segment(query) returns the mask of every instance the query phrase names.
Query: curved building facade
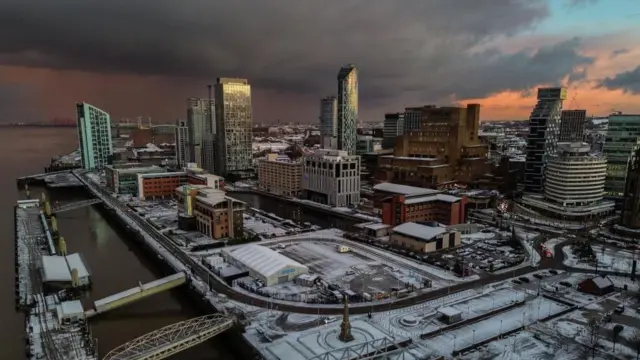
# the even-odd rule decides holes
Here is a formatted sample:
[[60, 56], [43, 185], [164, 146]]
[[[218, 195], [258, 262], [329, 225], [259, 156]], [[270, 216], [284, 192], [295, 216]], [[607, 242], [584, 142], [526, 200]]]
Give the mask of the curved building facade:
[[337, 136], [338, 150], [346, 151], [350, 155], [355, 155], [356, 151], [358, 111], [358, 73], [355, 65], [348, 65], [341, 68], [338, 74], [337, 122], [338, 132]]
[[607, 165], [607, 159], [601, 155], [590, 155], [590, 146], [583, 143], [571, 143], [565, 144], [559, 143], [558, 148], [558, 154], [548, 159], [544, 187], [544, 194], [546, 199], [568, 206], [579, 206], [590, 205], [603, 199]]

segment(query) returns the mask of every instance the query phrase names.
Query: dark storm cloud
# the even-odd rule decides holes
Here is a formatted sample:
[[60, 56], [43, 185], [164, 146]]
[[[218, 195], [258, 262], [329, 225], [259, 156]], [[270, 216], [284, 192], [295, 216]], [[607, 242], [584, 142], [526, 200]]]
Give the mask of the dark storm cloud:
[[627, 54], [631, 51], [630, 50], [626, 48], [623, 48], [615, 50], [611, 53], [610, 58], [614, 58], [619, 56], [622, 55]]
[[622, 90], [629, 93], [636, 94], [640, 94], [640, 65], [633, 70], [620, 73], [611, 78], [609, 76], [600, 82], [600, 87], [602, 87], [611, 90]]
[[212, 79], [219, 76], [247, 77], [255, 86], [267, 89], [324, 95], [327, 91], [335, 91], [335, 80], [338, 68], [345, 63], [356, 63], [361, 73], [361, 92], [364, 101], [374, 99], [389, 100], [405, 92], [418, 92], [422, 98], [438, 99], [454, 94], [459, 98], [480, 97], [506, 89], [516, 90], [542, 83], [553, 82], [573, 73], [575, 66], [592, 61], [578, 54], [579, 41], [575, 39], [533, 52], [506, 54], [495, 49], [475, 54], [469, 49], [484, 45], [500, 36], [512, 36], [534, 26], [548, 15], [547, 2], [542, 0], [397, 0], [271, 0], [267, 1], [241, 0], [227, 1], [207, 0], [111, 0], [107, 1], [73, 0], [40, 1], [0, 0], [0, 33], [11, 35], [0, 37], [0, 64], [80, 70], [103, 73], [139, 74]]

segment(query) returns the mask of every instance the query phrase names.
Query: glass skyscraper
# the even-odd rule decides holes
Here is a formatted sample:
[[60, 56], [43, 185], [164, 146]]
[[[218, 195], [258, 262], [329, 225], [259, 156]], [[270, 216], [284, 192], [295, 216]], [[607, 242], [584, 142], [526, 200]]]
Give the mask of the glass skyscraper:
[[603, 151], [607, 158], [607, 175], [605, 185], [605, 193], [610, 196], [622, 196], [624, 192], [628, 166], [628, 163], [640, 144], [640, 115], [624, 114], [613, 114], [609, 116], [608, 128], [603, 149]]
[[216, 141], [215, 164], [216, 174], [223, 176], [233, 175], [239, 178], [249, 177], [253, 174], [252, 155], [252, 127], [253, 123], [252, 116], [251, 88], [246, 79], [218, 78], [215, 87]]
[[111, 134], [110, 117], [108, 113], [89, 104], [85, 103], [76, 103], [77, 113], [77, 123], [78, 139], [81, 157], [82, 167], [87, 170], [99, 169], [108, 164], [109, 157], [113, 154], [113, 148]]
[[358, 108], [358, 74], [355, 65], [350, 64], [341, 68], [338, 74], [337, 122], [338, 128], [337, 134], [338, 138], [338, 149], [345, 151], [350, 155], [356, 155]]

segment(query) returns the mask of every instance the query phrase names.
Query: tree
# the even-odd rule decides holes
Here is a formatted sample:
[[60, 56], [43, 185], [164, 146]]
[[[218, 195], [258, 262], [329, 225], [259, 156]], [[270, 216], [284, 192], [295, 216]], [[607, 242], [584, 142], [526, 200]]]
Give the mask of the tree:
[[589, 345], [592, 351], [592, 358], [595, 360], [595, 352], [600, 340], [599, 336], [600, 326], [600, 319], [595, 316], [588, 320], [587, 326], [589, 333]]

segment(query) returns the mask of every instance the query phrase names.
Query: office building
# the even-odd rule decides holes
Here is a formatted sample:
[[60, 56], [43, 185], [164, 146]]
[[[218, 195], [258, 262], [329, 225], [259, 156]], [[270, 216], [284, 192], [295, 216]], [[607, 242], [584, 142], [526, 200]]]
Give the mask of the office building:
[[299, 196], [301, 192], [302, 172], [302, 163], [298, 161], [292, 161], [287, 155], [268, 154], [266, 158], [258, 161], [258, 184], [260, 190], [284, 196], [295, 197]]
[[112, 165], [107, 165], [104, 167], [105, 175], [105, 181], [108, 188], [116, 194], [138, 196], [138, 174], [151, 173], [163, 173], [167, 171], [163, 168], [158, 166], [142, 166], [136, 163], [132, 164]]
[[408, 222], [421, 222], [430, 221], [448, 225], [457, 225], [466, 221], [466, 207], [469, 200], [465, 197], [461, 197], [445, 194], [437, 190], [416, 187], [389, 183], [382, 183], [374, 186], [374, 206], [378, 212], [382, 214], [383, 223], [388, 225], [395, 226]]
[[357, 135], [356, 151], [356, 155], [360, 155], [360, 156], [367, 153], [373, 152], [375, 148], [375, 140], [372, 136], [368, 135]]
[[86, 103], [76, 103], [77, 117], [77, 122], [78, 140], [82, 166], [86, 170], [101, 169], [108, 164], [113, 152], [110, 117], [108, 113]]
[[391, 149], [395, 148], [396, 138], [404, 133], [404, 113], [389, 113], [385, 115], [383, 127], [383, 136], [382, 149]]
[[338, 74], [337, 122], [338, 126], [337, 136], [338, 140], [338, 150], [346, 151], [348, 155], [356, 155], [356, 141], [358, 114], [358, 73], [355, 65], [348, 65], [341, 68]]
[[567, 96], [567, 89], [562, 87], [555, 88], [539, 88], [537, 96], [538, 101], [532, 111], [529, 121], [529, 133], [527, 138], [524, 191], [528, 193], [537, 194], [542, 194], [545, 167], [547, 158], [554, 155], [559, 133], [560, 120], [563, 102]]
[[192, 97], [187, 99], [187, 125], [189, 129], [190, 161], [198, 164], [198, 166], [203, 167], [203, 154], [202, 150], [203, 142], [203, 138], [208, 134], [215, 134], [215, 116], [213, 112], [214, 104], [209, 104], [209, 99], [204, 99]]
[[622, 114], [617, 114], [609, 115], [609, 121], [608, 128], [603, 148], [603, 152], [607, 158], [607, 175], [605, 183], [605, 194], [616, 197], [622, 196], [625, 191], [626, 178], [628, 167], [628, 163], [632, 156], [638, 148], [640, 144], [640, 115]]
[[640, 150], [636, 150], [628, 163], [626, 181], [624, 193], [624, 203], [622, 211], [620, 225], [624, 228], [616, 230], [624, 230], [621, 232], [628, 232], [635, 237], [638, 236], [640, 229]]
[[323, 204], [335, 207], [344, 207], [357, 206], [360, 202], [360, 157], [355, 155], [349, 155], [346, 151], [328, 150], [318, 150], [312, 154], [305, 156], [303, 160], [303, 170], [302, 183], [303, 197], [310, 200]]
[[533, 209], [540, 214], [551, 218], [579, 222], [587, 222], [613, 213], [614, 205], [613, 201], [603, 201], [604, 187], [606, 174], [607, 160], [603, 155], [591, 154], [589, 144], [577, 142], [575, 143], [558, 143], [556, 153], [548, 158], [546, 166], [546, 173], [544, 183], [544, 196], [529, 194], [522, 196], [522, 204], [526, 207]]
[[470, 104], [466, 107], [443, 107], [439, 108], [428, 106], [423, 108], [421, 126], [419, 130], [412, 130], [397, 138], [393, 155], [382, 155], [378, 157], [379, 165], [375, 175], [376, 180], [416, 186], [431, 187], [447, 186], [456, 183], [466, 184], [475, 182], [481, 176], [489, 172], [489, 167], [487, 155], [489, 146], [480, 142], [478, 136], [480, 105], [476, 104]]
[[224, 180], [218, 176], [206, 173], [200, 169], [187, 168], [185, 171], [176, 172], [138, 173], [137, 178], [138, 184], [137, 188], [138, 192], [137, 196], [141, 200], [149, 200], [171, 198], [174, 194], [176, 187], [186, 185], [200, 185], [219, 190], [224, 190]]
[[411, 107], [405, 108], [404, 117], [404, 133], [408, 132], [412, 130], [416, 130], [420, 129], [421, 121], [422, 119], [423, 109], [428, 108], [435, 108], [435, 105], [427, 105], [420, 107]]
[[389, 242], [393, 246], [404, 248], [411, 252], [418, 253], [427, 253], [457, 247], [461, 245], [461, 233], [452, 229], [441, 226], [431, 226], [412, 222], [408, 222], [392, 229]]
[[201, 155], [202, 160], [201, 163], [201, 168], [211, 173], [215, 173], [215, 134], [211, 133], [207, 133], [202, 136]]
[[187, 121], [181, 120], [177, 120], [175, 130], [175, 141], [176, 147], [175, 151], [176, 155], [176, 161], [179, 168], [182, 168], [187, 166], [191, 159], [190, 155], [189, 140], [189, 130]]
[[185, 214], [195, 220], [197, 230], [207, 236], [215, 239], [244, 237], [243, 224], [243, 216], [246, 203], [227, 196], [224, 191], [203, 185], [184, 185], [176, 188], [175, 193], [177, 201], [182, 204], [181, 209]]
[[245, 178], [253, 176], [252, 151], [252, 127], [253, 119], [252, 114], [251, 91], [250, 85], [246, 79], [218, 78], [215, 87], [216, 138], [215, 142], [216, 150], [214, 156], [216, 173], [225, 177], [230, 176], [238, 178]]
[[586, 114], [586, 110], [563, 110], [561, 113], [561, 117], [559, 137], [558, 142], [583, 142], [585, 137]]
[[328, 96], [321, 99], [320, 104], [320, 134], [322, 138], [336, 138], [338, 130], [337, 120], [338, 112], [337, 110], [338, 104], [337, 98], [334, 96]]

